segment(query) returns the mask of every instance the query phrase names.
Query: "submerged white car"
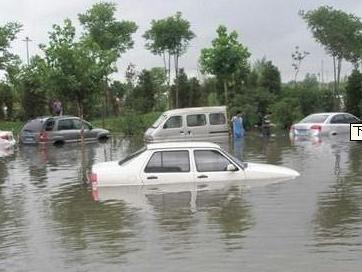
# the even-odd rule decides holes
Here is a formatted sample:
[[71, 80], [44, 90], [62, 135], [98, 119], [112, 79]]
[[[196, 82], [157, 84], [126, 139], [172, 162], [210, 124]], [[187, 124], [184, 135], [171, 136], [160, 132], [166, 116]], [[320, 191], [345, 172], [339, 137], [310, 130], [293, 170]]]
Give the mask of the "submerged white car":
[[351, 114], [343, 112], [326, 112], [324, 113], [317, 113], [309, 115], [297, 123], [292, 125], [290, 129], [290, 137], [301, 137], [310, 136], [314, 137], [346, 134], [350, 133], [350, 123], [359, 123], [362, 121], [355, 116]]
[[166, 143], [149, 144], [142, 149], [120, 161], [114, 161], [95, 164], [88, 178], [94, 187], [111, 186], [150, 185], [175, 184], [188, 183], [192, 182], [197, 183], [231, 181], [243, 181], [288, 178], [286, 179], [292, 179], [300, 175], [297, 171], [284, 167], [265, 164], [241, 162], [225, 151], [217, 144], [206, 142], [170, 142]]
[[1, 131], [0, 129], [0, 148], [3, 149], [7, 149], [12, 147], [15, 146], [16, 142], [15, 138], [14, 137], [12, 132], [10, 131]]

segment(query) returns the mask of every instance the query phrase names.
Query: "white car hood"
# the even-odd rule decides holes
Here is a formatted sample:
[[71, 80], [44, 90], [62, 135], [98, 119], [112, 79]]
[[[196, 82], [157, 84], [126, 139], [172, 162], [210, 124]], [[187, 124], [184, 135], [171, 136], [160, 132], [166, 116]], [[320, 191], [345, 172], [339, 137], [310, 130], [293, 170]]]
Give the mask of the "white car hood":
[[246, 168], [245, 169], [245, 174], [246, 180], [263, 179], [287, 178], [294, 178], [300, 176], [300, 174], [296, 171], [292, 169], [280, 166], [270, 165], [271, 164], [252, 163], [248, 163]]

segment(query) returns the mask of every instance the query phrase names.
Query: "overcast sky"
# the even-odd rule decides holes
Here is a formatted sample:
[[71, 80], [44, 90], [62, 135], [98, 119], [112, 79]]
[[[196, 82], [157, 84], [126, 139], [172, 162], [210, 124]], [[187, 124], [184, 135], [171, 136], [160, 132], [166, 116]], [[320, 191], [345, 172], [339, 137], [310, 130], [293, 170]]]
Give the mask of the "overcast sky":
[[[230, 30], [236, 30], [239, 34], [239, 39], [251, 52], [251, 63], [258, 59], [265, 57], [273, 62], [280, 70], [284, 82], [292, 80], [294, 74], [291, 55], [297, 45], [303, 50], [311, 53], [303, 62], [300, 77], [308, 72], [317, 74], [322, 72], [322, 61], [325, 81], [332, 80], [332, 63], [330, 57], [325, 54], [323, 48], [314, 41], [305, 23], [298, 15], [299, 9], [308, 10], [316, 8], [322, 5], [328, 5], [362, 17], [362, 0], [336, 0], [332, 1], [312, 0], [217, 0], [210, 1], [204, 0], [115, 0], [118, 19], [135, 21], [139, 28], [134, 37], [135, 47], [124, 54], [118, 64], [119, 72], [115, 77], [122, 77], [129, 62], [135, 64], [138, 70], [164, 65], [160, 56], [154, 56], [145, 49], [142, 35], [150, 26], [151, 19], [160, 19], [174, 14], [178, 11], [183, 12], [183, 17], [190, 21], [192, 30], [196, 35], [187, 52], [180, 60], [180, 65], [190, 74], [198, 76], [198, 61], [201, 49], [211, 45], [211, 40], [215, 38], [218, 25], [223, 24]], [[61, 24], [65, 18], [69, 18], [78, 26], [77, 14], [83, 13], [95, 3], [100, 2], [95, 0], [0, 0], [0, 25], [13, 20], [23, 24], [23, 29], [18, 38], [12, 45], [12, 51], [19, 55], [26, 61], [26, 48], [23, 40], [27, 35], [34, 41], [29, 44], [30, 56], [39, 53], [38, 44], [47, 42], [48, 34], [53, 24]], [[344, 63], [342, 75], [349, 74], [351, 70], [351, 65]], [[81, 31], [79, 26], [77, 31]]]

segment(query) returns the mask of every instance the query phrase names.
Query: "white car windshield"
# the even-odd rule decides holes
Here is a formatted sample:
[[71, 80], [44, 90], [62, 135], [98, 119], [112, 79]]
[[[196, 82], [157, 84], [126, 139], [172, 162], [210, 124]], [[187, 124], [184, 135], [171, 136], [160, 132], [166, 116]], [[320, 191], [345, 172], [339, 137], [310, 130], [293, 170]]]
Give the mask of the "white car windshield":
[[155, 123], [151, 126], [154, 128], [157, 128], [163, 121], [167, 119], [167, 115], [163, 114], [154, 122]]
[[120, 165], [126, 164], [125, 163], [130, 161], [142, 154], [146, 149], [146, 147], [143, 148], [129, 155], [123, 159], [118, 162], [119, 166]]
[[327, 119], [329, 115], [325, 114], [312, 114], [314, 115], [310, 115], [305, 118], [304, 119], [299, 122], [301, 123], [324, 123], [326, 119]]

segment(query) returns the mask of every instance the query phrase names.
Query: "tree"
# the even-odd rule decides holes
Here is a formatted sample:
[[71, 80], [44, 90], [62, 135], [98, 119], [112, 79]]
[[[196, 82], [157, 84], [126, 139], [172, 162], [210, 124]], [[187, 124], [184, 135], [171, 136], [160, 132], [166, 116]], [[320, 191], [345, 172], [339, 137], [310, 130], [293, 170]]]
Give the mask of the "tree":
[[356, 69], [354, 69], [352, 73], [348, 78], [347, 86], [346, 87], [346, 111], [350, 112], [356, 116], [361, 117], [362, 115], [361, 109], [360, 109], [359, 105], [361, 104], [362, 100], [362, 74]]
[[98, 45], [100, 49], [105, 51], [109, 50], [115, 53], [114, 59], [110, 61], [115, 62], [120, 55], [129, 49], [132, 48], [134, 43], [132, 39], [132, 34], [137, 31], [137, 26], [134, 22], [128, 21], [117, 21], [115, 17], [116, 7], [114, 3], [101, 2], [96, 4], [95, 4], [83, 14], [79, 14], [79, 20], [85, 29], [86, 31], [83, 35], [82, 39], [89, 39]]
[[149, 71], [144, 69], [138, 76], [138, 83], [133, 90], [128, 96], [126, 102], [126, 106], [130, 109], [139, 112], [143, 113], [147, 113], [152, 111], [155, 105], [155, 96], [156, 92], [155, 87], [152, 76], [152, 73]]
[[161, 67], [154, 67], [150, 70], [155, 90], [155, 111], [164, 111], [167, 107], [167, 85], [166, 87], [167, 76], [163, 68]]
[[9, 52], [8, 50], [10, 46], [10, 44], [16, 37], [16, 35], [20, 30], [22, 26], [18, 23], [14, 23], [13, 22], [3, 25], [5, 26], [0, 26], [0, 70], [4, 70], [8, 62], [14, 59], [15, 55]]
[[[156, 20], [152, 20], [150, 29], [145, 32], [143, 36], [146, 40], [146, 48], [156, 55], [161, 55], [163, 58], [165, 71], [168, 75], [168, 85], [170, 84], [171, 78], [171, 59], [173, 56], [175, 73], [175, 78], [178, 78], [179, 66], [179, 59], [186, 51], [190, 41], [196, 36], [190, 29], [190, 24], [187, 20], [182, 18], [182, 13], [177, 11], [176, 15], [171, 16], [164, 19]], [[176, 83], [175, 102], [176, 100], [175, 106], [178, 107], [178, 86]]]
[[115, 16], [116, 8], [115, 3], [101, 2], [96, 4], [95, 4], [83, 14], [79, 14], [79, 20], [85, 30], [82, 37], [83, 40], [91, 44], [95, 50], [99, 50], [102, 52], [101, 56], [105, 57], [100, 61], [103, 62], [103, 67], [106, 68], [103, 72], [104, 87], [105, 91], [104, 96], [104, 108], [102, 116], [104, 117], [108, 108], [108, 97], [111, 96], [111, 92], [108, 92], [108, 76], [117, 70], [115, 64], [118, 58], [129, 49], [132, 48], [134, 43], [132, 39], [132, 34], [137, 31], [137, 26], [134, 22], [128, 21], [117, 21]]
[[228, 84], [231, 80], [234, 74], [238, 71], [248, 71], [248, 59], [250, 54], [245, 46], [238, 42], [238, 34], [234, 31], [229, 34], [227, 32], [227, 27], [220, 25], [217, 30], [218, 37], [212, 41], [212, 47], [202, 49], [201, 52], [200, 63], [202, 72], [214, 75], [223, 81], [224, 90], [225, 104], [228, 104]]
[[44, 60], [38, 56], [34, 56], [31, 60], [29, 65], [23, 66], [19, 75], [18, 80], [17, 87], [19, 90], [22, 109], [23, 112], [20, 114], [23, 119], [28, 119], [33, 118], [39, 116], [44, 116], [47, 111], [48, 113], [48, 100], [47, 102], [48, 91], [46, 88], [44, 83], [47, 66]]
[[264, 63], [263, 64], [262, 62], [261, 73], [259, 81], [260, 86], [264, 88], [269, 92], [275, 95], [279, 95], [281, 90], [281, 78], [279, 70], [276, 66], [273, 65], [271, 61], [264, 61]]
[[333, 58], [334, 78], [334, 84], [335, 98], [339, 97], [339, 90], [342, 59], [356, 63], [361, 56], [362, 36], [361, 38], [362, 24], [360, 18], [352, 14], [348, 14], [340, 10], [336, 10], [329, 6], [322, 6], [317, 9], [306, 12], [302, 11], [301, 14], [304, 20], [305, 20], [315, 39], [324, 46], [326, 50]]
[[299, 50], [299, 46], [297, 46], [296, 45], [295, 50], [292, 54], [292, 58], [294, 62], [292, 63], [292, 67], [293, 67], [295, 71], [294, 79], [295, 83], [297, 80], [297, 76], [300, 71], [302, 62], [310, 53], [306, 51], [301, 51]]
[[54, 95], [61, 97], [65, 101], [71, 102], [72, 104], [76, 103], [76, 111], [79, 116], [87, 115], [91, 114], [92, 107], [90, 106], [98, 94], [101, 87], [104, 83], [103, 79], [105, 74], [109, 71], [109, 62], [104, 60], [112, 57], [106, 52], [99, 50], [93, 46], [93, 44], [83, 40], [77, 42], [75, 39], [75, 29], [70, 20], [66, 19], [63, 26], [54, 25], [53, 30], [49, 36], [49, 42], [48, 46], [42, 45], [41, 47], [45, 54], [45, 58], [47, 66], [46, 74], [46, 80], [47, 88], [52, 91]]

